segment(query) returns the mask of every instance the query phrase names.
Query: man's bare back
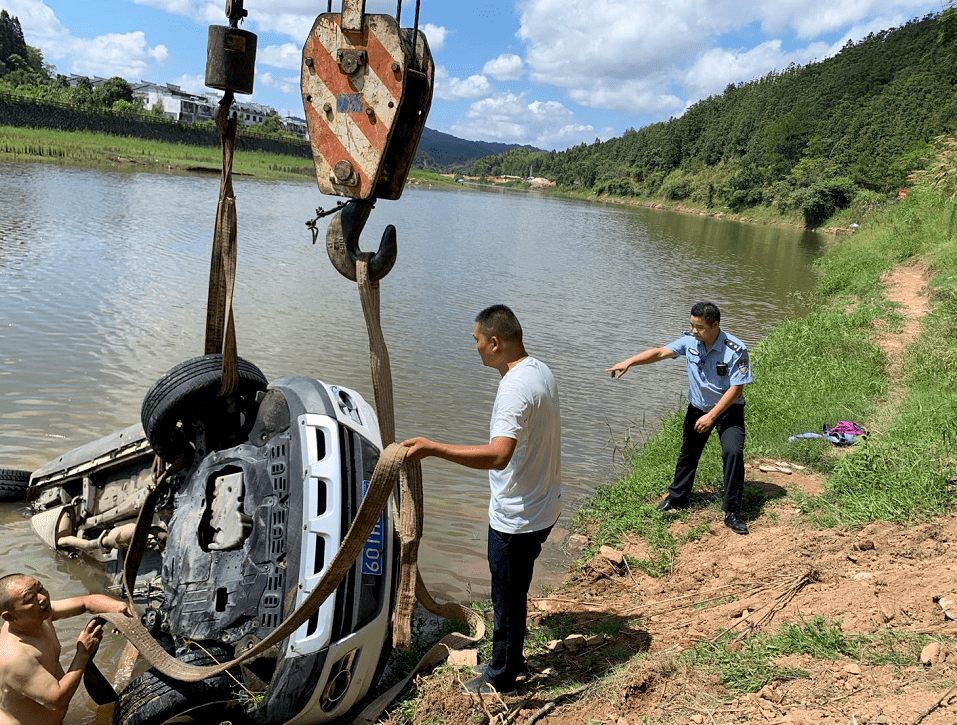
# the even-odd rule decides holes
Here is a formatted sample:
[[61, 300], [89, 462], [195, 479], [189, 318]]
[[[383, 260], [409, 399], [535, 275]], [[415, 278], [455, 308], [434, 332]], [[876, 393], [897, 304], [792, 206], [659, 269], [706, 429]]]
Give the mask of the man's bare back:
[[91, 619], [77, 638], [76, 653], [69, 668], [65, 673], [60, 663], [61, 646], [53, 624], [54, 620], [85, 613], [116, 612], [129, 613], [126, 604], [103, 595], [90, 595], [52, 602], [47, 592], [37, 580], [22, 574], [0, 578], [0, 616], [5, 620], [0, 630], [0, 725], [60, 725], [82, 678], [83, 672], [95, 653], [102, 637], [102, 623]]

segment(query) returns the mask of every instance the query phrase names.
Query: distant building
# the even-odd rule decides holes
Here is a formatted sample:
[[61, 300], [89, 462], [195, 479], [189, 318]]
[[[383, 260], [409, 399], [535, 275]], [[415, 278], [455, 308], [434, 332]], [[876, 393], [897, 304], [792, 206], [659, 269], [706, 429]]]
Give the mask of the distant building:
[[143, 98], [145, 108], [149, 110], [155, 107], [158, 102], [162, 104], [164, 116], [172, 120], [193, 123], [214, 120], [218, 109], [218, 97], [212, 93], [201, 95], [190, 93], [182, 90], [180, 86], [168, 83], [164, 85], [155, 84], [147, 81], [142, 81], [132, 85], [134, 98]]
[[245, 126], [262, 124], [267, 117], [279, 115], [274, 109], [268, 106], [261, 104], [236, 100], [233, 105], [234, 110]]
[[280, 122], [283, 129], [287, 132], [303, 140], [308, 140], [308, 126], [306, 120], [293, 116], [280, 117]]

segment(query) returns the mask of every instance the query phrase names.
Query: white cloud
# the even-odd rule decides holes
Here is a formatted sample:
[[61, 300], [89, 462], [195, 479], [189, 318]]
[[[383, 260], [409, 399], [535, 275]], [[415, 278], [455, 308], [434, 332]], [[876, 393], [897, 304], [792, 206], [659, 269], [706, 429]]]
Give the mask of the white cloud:
[[[587, 107], [619, 111], [640, 118], [659, 118], [678, 114], [697, 100], [722, 92], [729, 82], [745, 82], [794, 63], [807, 64], [836, 54], [849, 38], [858, 40], [875, 31], [894, 27], [928, 11], [926, 0], [780, 0], [760, 3], [742, 0], [527, 0], [519, 4], [521, 25], [517, 35], [525, 45], [530, 80], [561, 88], [570, 100]], [[834, 33], [843, 31], [842, 37], [835, 42]], [[483, 72], [494, 78], [487, 64]]]
[[521, 77], [524, 66], [522, 59], [518, 55], [512, 54], [503, 54], [485, 63], [482, 70], [482, 74], [489, 76], [497, 80], [516, 80]]
[[430, 50], [433, 54], [443, 49], [449, 32], [446, 28], [429, 24], [425, 24], [419, 28], [426, 36]]
[[491, 91], [491, 87], [484, 75], [474, 75], [465, 79], [453, 78], [443, 66], [438, 66], [435, 70], [433, 94], [438, 98], [447, 101], [455, 101], [472, 98], [481, 98], [487, 96]]
[[210, 88], [205, 85], [205, 77], [198, 75], [188, 75], [184, 74], [174, 80], [168, 81], [178, 86], [188, 93], [193, 93], [199, 95], [204, 95], [208, 93], [213, 93], [222, 98], [223, 92]]
[[504, 143], [529, 144], [543, 149], [562, 148], [585, 141], [593, 141], [596, 134], [593, 126], [575, 121], [573, 113], [556, 101], [539, 101], [527, 102], [525, 94], [503, 93], [473, 103], [463, 117], [452, 124], [452, 133], [467, 138], [498, 141]]
[[273, 45], [257, 48], [257, 64], [262, 64], [282, 69], [299, 71], [302, 61], [302, 48], [292, 43], [285, 43], [281, 45]]

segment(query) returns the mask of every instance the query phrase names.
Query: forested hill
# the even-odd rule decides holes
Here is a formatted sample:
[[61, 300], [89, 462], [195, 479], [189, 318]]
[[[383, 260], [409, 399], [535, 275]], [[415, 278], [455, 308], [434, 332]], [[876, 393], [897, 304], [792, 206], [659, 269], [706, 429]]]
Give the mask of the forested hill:
[[627, 132], [621, 137], [559, 152], [512, 151], [481, 160], [472, 167], [474, 174], [544, 176], [564, 187], [596, 194], [658, 198], [738, 211], [758, 205], [772, 205], [783, 211], [801, 211], [807, 224], [815, 226], [836, 210], [855, 204], [866, 205], [907, 185], [907, 174], [922, 165], [936, 136], [954, 131], [957, 118], [957, 60], [954, 45], [941, 42], [939, 16], [931, 15], [901, 27], [872, 34], [858, 43], [848, 43], [835, 57], [805, 66], [793, 66], [749, 82], [728, 85], [724, 93], [696, 103], [680, 117]]
[[501, 143], [466, 140], [425, 127], [419, 142], [414, 161], [414, 167], [438, 170], [444, 170], [455, 167], [459, 168], [474, 163], [476, 159], [506, 152], [513, 149], [523, 149], [527, 151], [538, 151], [532, 147]]

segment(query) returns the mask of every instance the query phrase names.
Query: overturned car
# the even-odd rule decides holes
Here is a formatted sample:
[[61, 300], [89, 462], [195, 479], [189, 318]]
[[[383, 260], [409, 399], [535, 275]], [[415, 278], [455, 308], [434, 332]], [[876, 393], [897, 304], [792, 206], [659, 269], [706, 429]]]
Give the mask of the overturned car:
[[[51, 546], [93, 558], [103, 564], [120, 585], [124, 551], [137, 531], [136, 520], [153, 487], [155, 453], [180, 465], [153, 505], [145, 553], [135, 579], [134, 596], [144, 607], [142, 622], [169, 653], [191, 665], [230, 661], [274, 631], [317, 584], [354, 519], [382, 449], [376, 414], [357, 392], [306, 377], [284, 377], [268, 383], [257, 367], [240, 359], [237, 391], [220, 397], [221, 355], [206, 355], [177, 365], [153, 385], [143, 401], [142, 423], [66, 453], [33, 472], [28, 487], [34, 529]], [[322, 723], [344, 716], [375, 684], [388, 656], [397, 567], [390, 500], [347, 576], [309, 620], [278, 645], [230, 672], [196, 683], [179, 682], [151, 669], [133, 680], [120, 694], [113, 714], [116, 725], [154, 725], [187, 714], [195, 719], [227, 701], [233, 704], [232, 721], [244, 715], [258, 723]]]

